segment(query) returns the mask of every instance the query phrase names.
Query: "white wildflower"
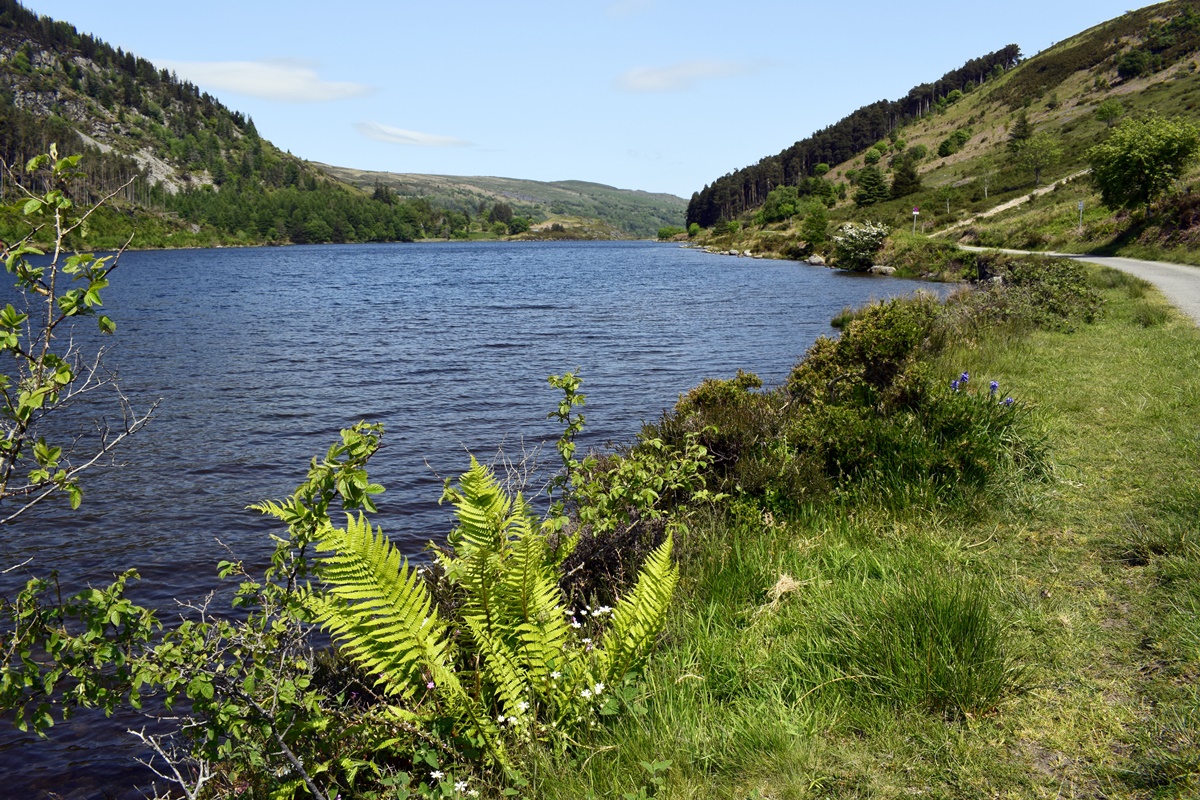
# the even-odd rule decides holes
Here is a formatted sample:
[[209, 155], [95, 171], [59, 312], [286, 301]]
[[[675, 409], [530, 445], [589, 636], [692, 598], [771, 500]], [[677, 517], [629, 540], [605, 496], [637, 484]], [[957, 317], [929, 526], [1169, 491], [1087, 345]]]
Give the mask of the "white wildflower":
[[445, 777], [445, 773], [439, 770], [435, 770], [430, 773], [430, 776], [432, 779], [440, 781]]
[[550, 675], [552, 679], [556, 680], [560, 678], [562, 674], [558, 671], [553, 671]]
[[467, 789], [468, 785], [467, 781], [464, 780], [455, 782], [454, 787], [455, 791], [459, 792], [463, 792]]
[[605, 686], [603, 683], [599, 682], [594, 685], [594, 692], [597, 696], [604, 690]]
[[590, 699], [592, 695], [591, 690], [587, 689], [581, 690], [581, 696], [586, 699]]
[[530, 704], [526, 701], [520, 701], [517, 705], [519, 711], [523, 712], [528, 710], [530, 708]]

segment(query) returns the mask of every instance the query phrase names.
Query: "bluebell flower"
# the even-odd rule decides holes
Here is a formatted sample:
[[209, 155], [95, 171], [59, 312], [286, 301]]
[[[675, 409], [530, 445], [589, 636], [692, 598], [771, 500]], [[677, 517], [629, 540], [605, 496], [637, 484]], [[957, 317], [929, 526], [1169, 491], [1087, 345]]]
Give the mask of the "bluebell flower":
[[959, 379], [962, 384], [966, 384], [969, 380], [970, 376], [969, 377], [969, 372], [964, 371]]
[[960, 387], [960, 383], [957, 379], [951, 381], [951, 387], [953, 391], [958, 392]]
[[1001, 403], [1006, 406], [1011, 406], [1015, 402], [1012, 397], [1006, 397]]
[[990, 382], [990, 393], [994, 395], [998, 392], [999, 386], [997, 381], [994, 380]]

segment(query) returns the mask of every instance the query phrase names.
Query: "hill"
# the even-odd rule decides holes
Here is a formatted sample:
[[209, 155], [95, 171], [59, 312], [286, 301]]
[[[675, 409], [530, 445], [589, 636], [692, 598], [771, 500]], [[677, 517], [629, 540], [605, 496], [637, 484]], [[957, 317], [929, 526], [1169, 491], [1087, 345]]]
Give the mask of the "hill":
[[[653, 236], [660, 227], [682, 222], [683, 199], [572, 181], [549, 184], [498, 178], [447, 178], [439, 176], [396, 176], [315, 165], [282, 151], [259, 135], [253, 120], [172, 73], [65, 23], [31, 12], [15, 0], [0, 0], [0, 160], [14, 169], [55, 142], [63, 154], [85, 153], [83, 178], [73, 187], [77, 197], [88, 204], [115, 192], [113, 202], [93, 218], [88, 245], [94, 248], [118, 246], [136, 232], [134, 247], [204, 246], [235, 244], [403, 241], [425, 238], [491, 238], [524, 232], [533, 224], [583, 218], [589, 236]], [[19, 229], [14, 211], [0, 211], [0, 237], [9, 238]], [[0, 183], [0, 201], [16, 199], [11, 175]], [[496, 228], [497, 210], [504, 224]]]
[[631, 237], [653, 237], [661, 227], [682, 225], [687, 201], [674, 195], [618, 189], [607, 185], [580, 181], [543, 182], [499, 177], [449, 176], [366, 171], [315, 163], [316, 167], [339, 180], [364, 189], [385, 186], [402, 199], [424, 198], [436, 205], [474, 216], [485, 216], [496, 203], [509, 204], [516, 215], [547, 223], [568, 224], [573, 216], [601, 221]]
[[[1104, 141], [1121, 122], [1148, 114], [1193, 119], [1200, 100], [1200, 1], [1176, 0], [1133, 11], [1077, 34], [979, 84], [969, 81], [938, 96], [929, 112], [896, 125], [849, 159], [832, 164], [822, 180], [833, 203], [828, 213], [831, 225], [850, 220], [877, 220], [898, 229], [913, 229], [913, 207], [919, 208], [918, 229], [966, 244], [1162, 256], [1197, 262], [1197, 204], [1184, 190], [1161, 201], [1150, 216], [1105, 208], [1086, 174], [1088, 149]], [[797, 256], [829, 248], [802, 230], [810, 178], [787, 190], [796, 194], [792, 214], [782, 218], [767, 197], [735, 214], [722, 215], [715, 224], [720, 246], [726, 221], [737, 220], [745, 230], [730, 239], [769, 251]], [[1032, 139], [1045, 150], [1039, 155], [1023, 145]], [[1080, 225], [1079, 202], [1085, 207]]]

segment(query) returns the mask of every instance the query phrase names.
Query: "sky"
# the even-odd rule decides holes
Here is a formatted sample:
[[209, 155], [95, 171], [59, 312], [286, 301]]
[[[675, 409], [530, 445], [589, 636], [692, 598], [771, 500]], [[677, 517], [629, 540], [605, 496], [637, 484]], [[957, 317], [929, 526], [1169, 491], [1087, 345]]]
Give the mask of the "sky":
[[260, 135], [301, 158], [354, 168], [398, 172], [509, 177], [544, 181], [583, 180], [686, 197], [722, 175], [772, 155], [871, 101], [901, 98], [909, 89], [1008, 44], [1018, 44], [1027, 58], [1063, 38], [1148, 3], [1131, 0], [1010, 0], [1002, 3], [964, 3], [960, 0], [812, 2], [805, 0], [741, 0], [737, 3], [663, 0], [574, 0], [570, 2], [517, 2], [370, 0], [310, 1], [206, 0], [202, 3], [167, 0], [22, 0], [24, 5], [170, 69], [254, 120]]

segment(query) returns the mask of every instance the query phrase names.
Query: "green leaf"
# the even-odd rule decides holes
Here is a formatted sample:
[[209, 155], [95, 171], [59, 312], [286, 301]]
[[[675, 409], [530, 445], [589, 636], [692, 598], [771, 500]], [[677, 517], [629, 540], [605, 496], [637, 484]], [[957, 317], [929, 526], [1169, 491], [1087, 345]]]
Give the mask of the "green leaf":
[[23, 208], [23, 215], [30, 215], [37, 212], [42, 207], [43, 203], [37, 199], [32, 199], [27, 201]]
[[99, 327], [101, 333], [108, 334], [113, 334], [116, 330], [116, 323], [110, 318], [104, 315], [100, 315], [98, 319]]

